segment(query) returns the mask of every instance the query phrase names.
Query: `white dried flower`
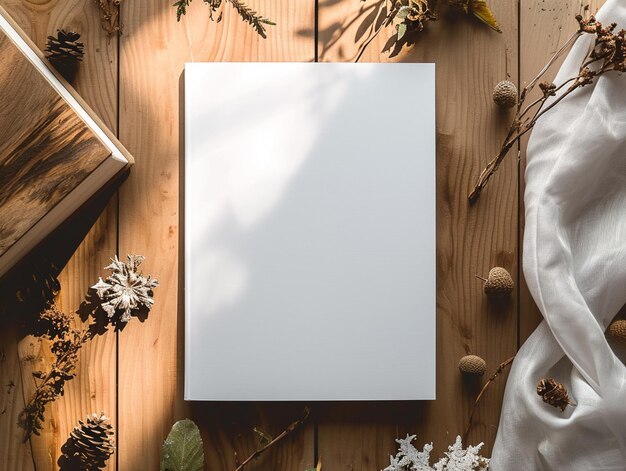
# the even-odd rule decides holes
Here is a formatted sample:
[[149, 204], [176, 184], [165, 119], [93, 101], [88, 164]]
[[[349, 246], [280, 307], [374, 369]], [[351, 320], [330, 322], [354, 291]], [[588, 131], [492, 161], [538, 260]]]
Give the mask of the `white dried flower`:
[[489, 459], [482, 457], [479, 453], [483, 445], [482, 442], [475, 446], [468, 446], [467, 449], [463, 449], [461, 436], [457, 436], [455, 443], [447, 448], [449, 451], [445, 453], [445, 457], [441, 458], [434, 466], [434, 471], [486, 471], [489, 466]]
[[382, 471], [431, 471], [432, 469], [429, 464], [430, 458], [430, 454], [432, 450], [432, 444], [425, 444], [421, 452], [413, 446], [411, 442], [416, 438], [416, 435], [407, 436], [403, 439], [395, 439], [399, 446], [396, 457], [390, 456], [390, 465]]
[[457, 436], [455, 443], [447, 448], [449, 451], [432, 467], [430, 465], [430, 454], [433, 448], [432, 443], [425, 444], [422, 451], [417, 450], [411, 443], [416, 438], [416, 435], [408, 436], [404, 439], [397, 439], [396, 441], [399, 445], [398, 453], [394, 456], [390, 456], [390, 465], [382, 471], [487, 471], [489, 464], [489, 459], [482, 457], [479, 453], [484, 443], [463, 449], [461, 437]]
[[120, 321], [126, 323], [131, 319], [132, 311], [144, 308], [150, 310], [153, 305], [152, 289], [158, 286], [158, 281], [149, 275], [145, 278], [137, 269], [146, 257], [138, 255], [128, 255], [126, 263], [119, 260], [117, 256], [112, 259], [112, 263], [104, 268], [113, 272], [104, 280], [100, 277], [98, 283], [91, 287], [102, 302], [101, 306], [109, 318], [113, 318], [117, 313], [121, 313]]

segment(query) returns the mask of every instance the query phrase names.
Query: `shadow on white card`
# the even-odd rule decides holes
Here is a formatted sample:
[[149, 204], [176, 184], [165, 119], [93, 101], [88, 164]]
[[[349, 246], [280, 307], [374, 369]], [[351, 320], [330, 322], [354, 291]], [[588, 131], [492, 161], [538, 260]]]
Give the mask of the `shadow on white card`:
[[185, 66], [185, 304], [186, 328], [185, 397], [190, 400], [371, 400], [434, 399], [435, 381], [435, 193], [434, 66], [430, 64], [276, 64], [198, 63]]

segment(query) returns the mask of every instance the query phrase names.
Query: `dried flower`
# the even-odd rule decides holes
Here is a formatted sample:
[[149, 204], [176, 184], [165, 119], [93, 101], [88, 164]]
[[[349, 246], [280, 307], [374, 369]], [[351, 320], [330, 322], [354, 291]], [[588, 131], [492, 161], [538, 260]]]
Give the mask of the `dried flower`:
[[552, 378], [540, 380], [537, 385], [537, 394], [542, 397], [542, 401], [564, 411], [567, 405], [574, 404], [569, 400], [568, 392], [564, 385]]
[[25, 442], [33, 433], [37, 435], [43, 426], [45, 408], [48, 403], [63, 395], [65, 382], [73, 378], [78, 360], [78, 352], [84, 343], [91, 338], [91, 332], [72, 329], [72, 317], [58, 309], [53, 302], [41, 315], [36, 327], [37, 334], [51, 341], [51, 351], [54, 355], [55, 359], [48, 373], [37, 371], [33, 372], [33, 376], [37, 385], [33, 396], [20, 415], [20, 424], [25, 430]]
[[112, 271], [111, 275], [107, 277], [105, 282], [101, 277], [96, 285], [92, 287], [102, 302], [101, 307], [107, 314], [111, 318], [121, 313], [120, 321], [126, 324], [131, 318], [132, 312], [143, 308], [150, 310], [154, 302], [151, 291], [158, 286], [158, 281], [149, 275], [145, 278], [137, 269], [146, 257], [141, 256], [127, 255], [128, 263], [120, 262], [117, 256], [112, 259], [112, 263], [104, 268]]
[[[616, 23], [605, 27], [592, 16], [587, 19], [578, 14], [576, 18], [580, 27], [551, 58], [541, 71], [522, 91], [515, 116], [499, 152], [487, 165], [481, 172], [473, 189], [468, 197], [471, 204], [479, 198], [483, 189], [491, 177], [497, 170], [509, 151], [518, 140], [533, 128], [539, 118], [559, 103], [570, 94], [580, 88], [592, 83], [598, 77], [608, 72], [616, 71], [621, 72], [626, 71], [626, 30], [621, 30], [615, 34]], [[577, 39], [584, 34], [590, 34], [595, 35], [593, 46], [586, 55], [582, 62], [577, 75], [566, 80], [558, 86], [552, 83], [546, 82], [539, 83], [539, 87], [542, 91], [542, 97], [525, 106], [525, 98], [557, 59], [572, 46]], [[544, 107], [549, 97], [556, 96], [559, 90], [563, 90], [561, 94]]]
[[99, 7], [100, 11], [102, 28], [107, 32], [109, 39], [115, 34], [121, 35], [123, 31], [123, 26], [119, 21], [119, 13], [120, 5], [122, 0], [95, 0]]
[[425, 444], [422, 451], [418, 450], [412, 443], [416, 436], [414, 435], [408, 435], [403, 439], [398, 439], [395, 441], [399, 444], [398, 453], [394, 456], [390, 456], [390, 465], [382, 471], [485, 471], [488, 469], [489, 459], [482, 457], [479, 453], [484, 443], [474, 446], [470, 446], [466, 449], [463, 448], [461, 436], [457, 436], [455, 443], [449, 446], [448, 450], [440, 460], [431, 467], [430, 464], [430, 454], [433, 448], [432, 442]]

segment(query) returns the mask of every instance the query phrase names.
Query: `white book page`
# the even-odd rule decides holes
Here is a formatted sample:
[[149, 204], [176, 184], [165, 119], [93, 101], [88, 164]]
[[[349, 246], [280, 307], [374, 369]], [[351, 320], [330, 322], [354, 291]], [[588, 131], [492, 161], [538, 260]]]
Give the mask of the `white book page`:
[[185, 305], [186, 321], [185, 396], [187, 400], [422, 400], [435, 398], [435, 64], [197, 63], [185, 65]]

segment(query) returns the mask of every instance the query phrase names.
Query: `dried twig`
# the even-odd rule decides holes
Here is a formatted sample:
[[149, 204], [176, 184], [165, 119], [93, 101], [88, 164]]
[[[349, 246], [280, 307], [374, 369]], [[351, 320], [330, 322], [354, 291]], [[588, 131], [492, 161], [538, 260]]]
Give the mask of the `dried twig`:
[[107, 32], [109, 39], [115, 34], [121, 35], [122, 33], [123, 26], [119, 20], [120, 5], [122, 0], [95, 0], [99, 7], [100, 11], [102, 28]]
[[471, 411], [469, 418], [467, 427], [463, 436], [463, 441], [467, 441], [468, 436], [473, 423], [473, 418], [479, 402], [489, 386], [497, 377], [503, 373], [504, 369], [510, 365], [513, 361], [515, 357], [514, 356], [501, 363], [495, 371], [491, 376], [486, 382], [476, 398]]
[[272, 440], [268, 443], [257, 450], [240, 464], [236, 467], [235, 471], [244, 471], [246, 465], [250, 463], [253, 460], [285, 438], [293, 432], [309, 418], [310, 412], [309, 408], [305, 407], [304, 411], [304, 415], [299, 419], [290, 424], [287, 428]]
[[[580, 27], [551, 58], [535, 78], [522, 90], [513, 122], [496, 157], [490, 161], [480, 174], [468, 198], [471, 203], [475, 202], [479, 197], [483, 189], [491, 177], [497, 170], [509, 151], [519, 140], [523, 136], [533, 128], [538, 119], [554, 107], [575, 90], [592, 83], [599, 76], [607, 72], [614, 71], [626, 71], [626, 31], [613, 32], [616, 27], [615, 23], [605, 27], [592, 16], [585, 20], [580, 14], [575, 17]], [[561, 55], [570, 49], [577, 39], [584, 34], [592, 34], [596, 35], [594, 44], [585, 57], [579, 69], [577, 76], [569, 78], [559, 85], [549, 82], [542, 82], [538, 85], [542, 92], [542, 96], [526, 106], [525, 101], [530, 91], [534, 89], [541, 78]], [[546, 106], [544, 106], [551, 97], [556, 97], [558, 92], [562, 92]]]

